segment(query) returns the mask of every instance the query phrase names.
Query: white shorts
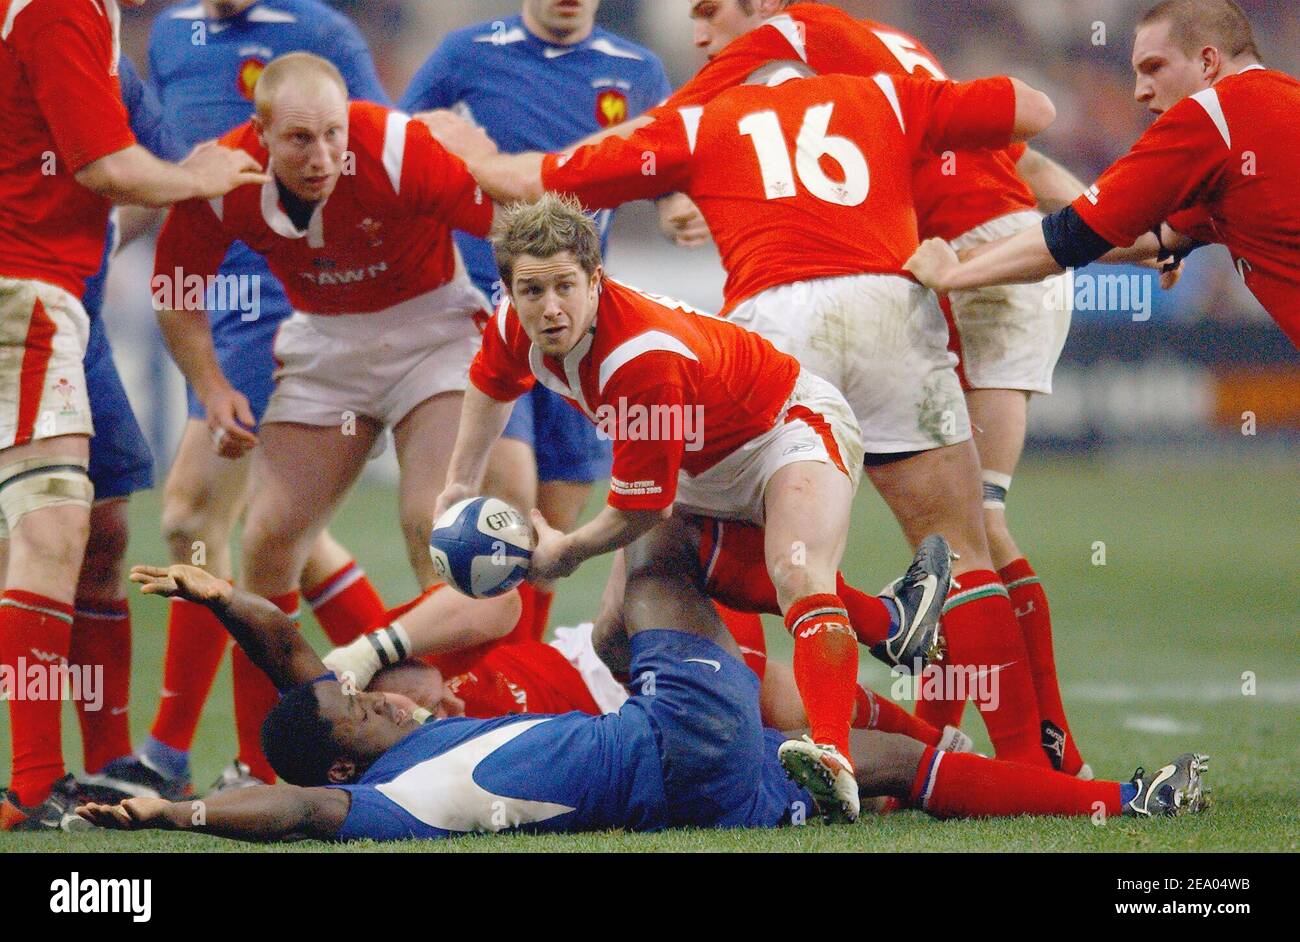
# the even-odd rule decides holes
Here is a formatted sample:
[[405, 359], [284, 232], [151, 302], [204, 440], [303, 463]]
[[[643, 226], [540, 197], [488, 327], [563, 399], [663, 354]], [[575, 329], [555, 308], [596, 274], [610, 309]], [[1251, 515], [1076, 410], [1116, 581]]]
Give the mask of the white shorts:
[[294, 314], [281, 325], [274, 344], [276, 386], [262, 421], [324, 426], [341, 424], [350, 417], [367, 417], [392, 428], [417, 406], [435, 395], [466, 389], [469, 366], [481, 344], [481, 334], [472, 317], [487, 310], [486, 298], [466, 280], [456, 280], [432, 292], [379, 312], [335, 315]]
[[35, 280], [0, 277], [0, 449], [64, 435], [93, 435], [93, 425], [82, 362], [89, 336], [89, 318], [79, 299], [62, 288]]
[[856, 275], [799, 282], [769, 289], [737, 306], [728, 319], [767, 338], [780, 350], [794, 356], [806, 369], [830, 382], [843, 393], [858, 421], [865, 453], [875, 455], [928, 450], [965, 441], [971, 436], [969, 417], [956, 369], [957, 357], [948, 348], [948, 327], [933, 292], [907, 279], [892, 275]]
[[803, 369], [783, 411], [770, 430], [754, 438], [709, 469], [694, 477], [683, 471], [679, 475], [675, 507], [694, 514], [721, 519], [742, 520], [762, 526], [765, 521], [764, 495], [768, 482], [783, 466], [806, 461], [837, 465], [849, 478], [855, 493], [861, 478], [863, 453], [857, 421], [843, 396], [827, 381]]
[[[968, 386], [975, 389], [1013, 389], [1046, 394], [1052, 391], [1052, 375], [1068, 335], [1073, 301], [1059, 288], [1060, 275], [1037, 283], [1000, 286], [951, 292], [949, 300], [960, 347], [962, 367]], [[1006, 238], [1041, 223], [1042, 216], [1035, 211], [1025, 211], [1002, 216], [967, 232], [949, 243], [957, 251]], [[1060, 297], [1066, 297], [1066, 305], [1060, 305]]]
[[596, 704], [603, 713], [617, 713], [629, 698], [626, 688], [618, 682], [596, 652], [592, 640], [594, 624], [587, 622], [574, 627], [556, 627], [554, 640], [548, 644], [556, 650], [577, 670]]

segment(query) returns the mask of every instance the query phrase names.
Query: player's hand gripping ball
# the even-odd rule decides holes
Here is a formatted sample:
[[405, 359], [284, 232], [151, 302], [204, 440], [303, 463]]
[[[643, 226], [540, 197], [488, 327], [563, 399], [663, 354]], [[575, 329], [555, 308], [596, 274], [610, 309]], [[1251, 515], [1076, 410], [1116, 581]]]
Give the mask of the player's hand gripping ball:
[[461, 501], [447, 510], [435, 521], [430, 540], [430, 553], [436, 574], [461, 593], [476, 598], [491, 598], [508, 592], [523, 581], [529, 570], [534, 542], [532, 528], [524, 516], [504, 501], [489, 497], [476, 497]]

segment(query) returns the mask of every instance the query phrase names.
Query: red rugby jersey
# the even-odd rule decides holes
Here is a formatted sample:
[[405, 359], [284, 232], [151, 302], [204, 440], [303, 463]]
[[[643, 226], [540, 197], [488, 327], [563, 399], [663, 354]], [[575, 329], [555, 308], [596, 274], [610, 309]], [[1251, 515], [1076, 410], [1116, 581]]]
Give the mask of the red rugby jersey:
[[913, 167], [918, 157], [954, 148], [1001, 147], [1009, 143], [1014, 122], [1015, 93], [1005, 77], [960, 83], [882, 74], [870, 78], [842, 74], [790, 79], [774, 86], [744, 85], [724, 91], [707, 105], [681, 107], [625, 138], [612, 137], [565, 155], [549, 155], [543, 163], [542, 183], [549, 189], [571, 191], [593, 208], [674, 191], [688, 192], [705, 216], [727, 272], [724, 311], [773, 286], [820, 278], [864, 273], [905, 274], [902, 267], [918, 246]]
[[585, 413], [612, 442], [613, 460], [608, 505], [624, 510], [658, 510], [673, 504], [679, 470], [698, 475], [750, 440], [770, 430], [786, 404], [799, 373], [799, 363], [756, 334], [666, 298], [650, 295], [604, 278], [594, 327], [561, 362], [534, 349], [510, 300], [505, 300], [485, 329], [482, 346], [470, 369], [470, 383], [489, 396], [503, 402], [517, 398], [539, 381]]
[[517, 713], [558, 714], [576, 710], [598, 716], [601, 712], [577, 669], [555, 648], [541, 642], [525, 641], [516, 643], [487, 645], [456, 654], [426, 658], [427, 662], [440, 668], [450, 691], [465, 701], [465, 715], [472, 718], [489, 718]]
[[[244, 186], [214, 201], [192, 200], [173, 207], [158, 239], [154, 276], [215, 276], [231, 243], [238, 239], [264, 256], [297, 310], [314, 314], [362, 313], [380, 311], [429, 292], [451, 281], [456, 271], [452, 228], [483, 237], [491, 226], [494, 207], [477, 186], [463, 162], [440, 147], [422, 123], [373, 103], [350, 103], [348, 151], [354, 156], [354, 173], [343, 173], [332, 195], [317, 207], [305, 231], [298, 230], [281, 206], [276, 183]], [[244, 149], [265, 166], [268, 156], [249, 121], [225, 135], [220, 143]]]
[[1090, 190], [1072, 204], [1084, 221], [1112, 245], [1126, 246], [1164, 220], [1194, 238], [1226, 244], [1248, 287], [1296, 346], [1300, 347], [1300, 176], [1300, 81], [1276, 71], [1254, 66], [1178, 103], [1161, 116], [1122, 159], [1113, 164]]
[[[662, 106], [648, 113], [656, 117], [666, 110], [707, 103], [724, 90], [742, 84], [762, 65], [773, 60], [800, 60], [821, 75], [839, 73], [869, 77], [881, 72], [947, 79], [937, 60], [918, 40], [891, 26], [857, 19], [828, 3], [796, 4], [732, 42]], [[952, 239], [997, 217], [1037, 207], [1036, 199], [1016, 171], [1016, 163], [1024, 152], [1023, 144], [992, 151], [953, 149], [952, 156], [923, 158], [916, 166], [915, 197], [920, 237]]]
[[46, 281], [81, 297], [86, 281], [100, 267], [111, 202], [79, 184], [74, 175], [93, 162], [135, 144], [116, 75], [119, 50], [117, 5], [109, 0], [0, 0], [0, 134], [0, 275]]

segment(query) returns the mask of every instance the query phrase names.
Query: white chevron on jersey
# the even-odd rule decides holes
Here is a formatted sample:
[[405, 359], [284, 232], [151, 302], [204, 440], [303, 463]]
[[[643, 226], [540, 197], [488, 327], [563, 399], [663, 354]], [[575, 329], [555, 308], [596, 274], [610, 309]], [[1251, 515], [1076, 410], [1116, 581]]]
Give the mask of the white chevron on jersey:
[[544, 821], [575, 810], [571, 806], [494, 794], [475, 781], [474, 772], [480, 763], [498, 749], [527, 731], [553, 718], [548, 717], [501, 726], [414, 766], [387, 783], [376, 786], [377, 790], [420, 821], [432, 827], [451, 832], [497, 832], [526, 824]]

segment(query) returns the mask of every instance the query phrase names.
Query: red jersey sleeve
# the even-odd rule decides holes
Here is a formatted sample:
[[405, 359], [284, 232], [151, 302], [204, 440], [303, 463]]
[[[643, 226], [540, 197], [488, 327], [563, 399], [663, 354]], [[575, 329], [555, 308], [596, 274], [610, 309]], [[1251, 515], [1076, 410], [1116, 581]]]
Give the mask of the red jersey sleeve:
[[887, 97], [889, 93], [886, 83], [892, 83], [901, 109], [907, 136], [918, 150], [925, 153], [941, 153], [948, 150], [1002, 149], [1010, 145], [1015, 119], [1016, 95], [1011, 81], [1006, 76], [959, 83], [907, 76], [880, 76], [870, 80], [881, 86]]
[[470, 382], [483, 393], [499, 401], [513, 401], [532, 388], [536, 381], [529, 364], [529, 350], [531, 346], [513, 309], [505, 302], [488, 322], [483, 331], [483, 343], [471, 364], [469, 375]]
[[[155, 260], [155, 278], [164, 277], [175, 280], [178, 269], [184, 279], [197, 274], [205, 279], [217, 274], [234, 239], [226, 230], [219, 219], [212, 203], [203, 200], [189, 200], [175, 205], [170, 209], [156, 243]], [[180, 293], [184, 284], [173, 284], [173, 291]], [[212, 202], [222, 205], [220, 199]]]
[[[660, 510], [671, 505], [675, 498], [678, 475], [686, 444], [682, 441], [643, 439], [625, 434], [613, 438], [611, 478], [607, 504], [615, 509], [627, 511]], [[651, 387], [623, 399], [629, 415], [655, 415], [649, 410], [676, 407], [685, 408], [679, 387], [670, 384]]]
[[686, 189], [689, 181], [691, 161], [691, 138], [701, 113], [695, 109], [665, 115], [626, 138], [611, 136], [596, 144], [580, 147], [568, 154], [549, 154], [544, 157], [541, 176], [543, 185], [549, 191], [572, 193], [588, 208], [615, 207], [629, 201], [652, 198]]
[[1073, 207], [1088, 226], [1113, 246], [1128, 246], [1146, 232], [1178, 211], [1199, 203], [1233, 154], [1203, 106], [1191, 97], [1183, 100], [1158, 119], [1139, 139], [1129, 152], [1105, 171], [1094, 187], [1074, 202]]
[[112, 51], [111, 35], [103, 11], [89, 0], [78, 4], [38, 5], [24, 9], [16, 19], [7, 43], [23, 67], [63, 162], [74, 173], [103, 157], [135, 144], [117, 78], [110, 74]]
[[1165, 222], [1178, 233], [1203, 243], [1215, 243], [1224, 241], [1207, 207], [1197, 206], [1171, 214]]
[[412, 119], [406, 126], [406, 143], [401, 178], [401, 197], [416, 213], [433, 215], [449, 226], [481, 238], [486, 237], [492, 225], [494, 210], [493, 203], [481, 190], [463, 161], [449, 152], [436, 141], [423, 123]]

